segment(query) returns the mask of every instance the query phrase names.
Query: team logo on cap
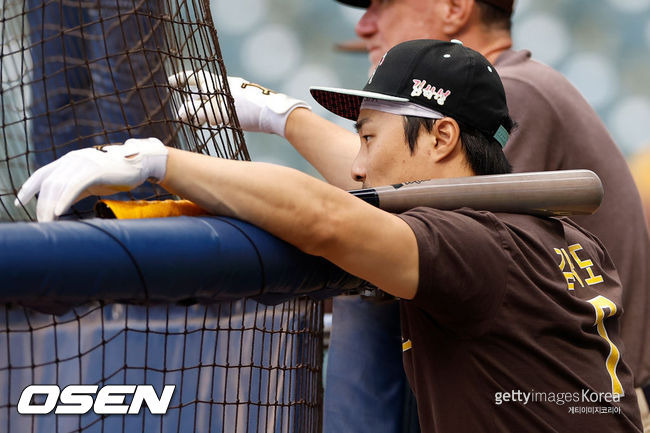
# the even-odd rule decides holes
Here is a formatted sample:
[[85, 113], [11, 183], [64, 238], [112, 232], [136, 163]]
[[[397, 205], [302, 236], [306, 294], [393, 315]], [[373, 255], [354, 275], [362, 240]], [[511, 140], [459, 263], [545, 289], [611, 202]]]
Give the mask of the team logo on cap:
[[414, 97], [423, 96], [429, 100], [433, 99], [436, 100], [439, 105], [444, 105], [446, 99], [450, 96], [451, 92], [450, 90], [445, 91], [443, 88], [436, 89], [436, 87], [426, 83], [426, 80], [413, 79], [413, 89], [410, 95]]

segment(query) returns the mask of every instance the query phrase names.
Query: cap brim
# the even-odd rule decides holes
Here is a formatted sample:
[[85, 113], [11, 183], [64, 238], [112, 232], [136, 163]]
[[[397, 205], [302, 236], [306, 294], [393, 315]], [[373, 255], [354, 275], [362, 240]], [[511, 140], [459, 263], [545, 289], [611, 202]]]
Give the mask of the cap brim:
[[359, 90], [312, 86], [310, 92], [313, 98], [322, 106], [331, 112], [345, 118], [356, 121], [358, 117], [361, 103], [364, 98], [372, 98], [381, 100], [401, 102], [409, 102], [408, 98], [399, 97], [377, 93]]

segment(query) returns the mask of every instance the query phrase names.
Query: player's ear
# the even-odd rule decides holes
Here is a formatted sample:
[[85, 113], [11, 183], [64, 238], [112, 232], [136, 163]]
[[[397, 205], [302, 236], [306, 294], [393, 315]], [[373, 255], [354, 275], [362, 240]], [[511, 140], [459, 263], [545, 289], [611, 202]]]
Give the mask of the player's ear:
[[470, 20], [474, 9], [475, 0], [443, 0], [444, 6], [444, 10], [442, 18], [442, 30], [450, 38], [454, 37], [460, 34]]
[[433, 140], [432, 143], [432, 155], [435, 161], [438, 162], [449, 159], [454, 155], [456, 155], [461, 151], [460, 128], [457, 122], [453, 118], [445, 117], [444, 118], [436, 120], [430, 135]]

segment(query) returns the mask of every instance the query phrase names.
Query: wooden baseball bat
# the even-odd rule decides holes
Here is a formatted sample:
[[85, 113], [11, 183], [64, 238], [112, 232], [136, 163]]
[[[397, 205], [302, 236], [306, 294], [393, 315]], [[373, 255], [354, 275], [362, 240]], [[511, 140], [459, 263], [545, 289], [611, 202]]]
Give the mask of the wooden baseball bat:
[[445, 210], [450, 210], [466, 207], [494, 212], [521, 213], [543, 216], [587, 215], [595, 212], [601, 204], [603, 196], [603, 188], [600, 179], [594, 172], [587, 170], [560, 170], [552, 171], [437, 179], [348, 191], [371, 204], [389, 212], [402, 212], [415, 207], [424, 206]]

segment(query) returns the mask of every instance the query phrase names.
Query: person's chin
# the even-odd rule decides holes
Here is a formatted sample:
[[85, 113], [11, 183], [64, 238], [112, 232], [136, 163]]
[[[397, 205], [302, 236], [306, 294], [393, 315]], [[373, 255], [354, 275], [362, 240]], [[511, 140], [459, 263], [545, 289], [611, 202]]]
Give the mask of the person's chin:
[[377, 65], [384, 53], [384, 52], [381, 48], [377, 47], [369, 47], [368, 50], [368, 56], [370, 61], [374, 68]]

